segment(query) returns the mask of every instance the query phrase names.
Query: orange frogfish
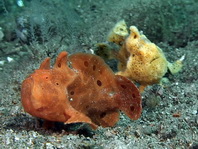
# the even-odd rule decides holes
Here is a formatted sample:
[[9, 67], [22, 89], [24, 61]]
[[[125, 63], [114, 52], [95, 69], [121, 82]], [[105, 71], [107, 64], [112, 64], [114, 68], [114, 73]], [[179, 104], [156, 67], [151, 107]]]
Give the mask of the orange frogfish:
[[123, 111], [127, 116], [133, 120], [136, 120], [140, 117], [142, 109], [141, 102], [141, 97], [138, 89], [130, 80], [125, 77], [119, 75], [115, 75], [108, 65], [98, 56], [90, 54], [79, 53], [68, 56], [68, 52], [61, 52], [57, 58], [53, 68], [50, 67], [50, 58], [47, 58], [41, 63], [40, 68], [36, 70], [23, 81], [21, 91], [21, 100], [25, 111], [33, 116], [41, 118], [49, 121], [64, 122], [65, 124], [76, 123], [88, 123], [95, 130], [98, 126], [107, 127], [114, 126], [119, 119], [119, 110]]

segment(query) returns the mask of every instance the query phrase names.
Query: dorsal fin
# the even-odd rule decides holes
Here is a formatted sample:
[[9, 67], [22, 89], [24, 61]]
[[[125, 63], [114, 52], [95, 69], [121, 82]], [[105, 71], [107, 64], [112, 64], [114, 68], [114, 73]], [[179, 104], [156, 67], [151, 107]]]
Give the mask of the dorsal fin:
[[[98, 56], [91, 54], [79, 53], [75, 53], [77, 54], [74, 54], [69, 57], [69, 61], [71, 62], [71, 66], [75, 69], [82, 75], [84, 80], [83, 81], [89, 80], [90, 78], [91, 77], [95, 79], [99, 79], [105, 83], [110, 84], [113, 79], [112, 78], [114, 77], [114, 73], [113, 72], [107, 64]], [[108, 82], [107, 80], [108, 78]]]
[[58, 56], [54, 65], [54, 68], [64, 68], [68, 67], [67, 64], [67, 57], [68, 53], [66, 51], [62, 51], [64, 52], [61, 52]]
[[50, 58], [49, 57], [45, 59], [41, 64], [39, 68], [40, 69], [50, 69]]

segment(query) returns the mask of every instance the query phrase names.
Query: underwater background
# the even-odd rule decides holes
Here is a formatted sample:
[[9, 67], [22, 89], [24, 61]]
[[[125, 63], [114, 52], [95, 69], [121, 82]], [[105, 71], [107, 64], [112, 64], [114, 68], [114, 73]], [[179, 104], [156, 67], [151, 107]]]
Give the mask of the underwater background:
[[[187, 148], [194, 149], [198, 148], [198, 0], [139, 0], [97, 0], [99, 1], [90, 0], [0, 0], [0, 127], [0, 148], [44, 148], [95, 149], [143, 149], [152, 148], [161, 149], [165, 148], [169, 149], [185, 149]], [[173, 62], [184, 56], [183, 67], [181, 71], [175, 75], [168, 73], [165, 76], [165, 81], [163, 85], [157, 84], [147, 87], [142, 94], [143, 105], [143, 111], [141, 117], [135, 121], [130, 120], [128, 117], [121, 113], [119, 122], [113, 127], [104, 128], [100, 127], [96, 130], [92, 130], [85, 124], [81, 124], [65, 125], [58, 123], [53, 127], [47, 129], [42, 126], [44, 121], [31, 116], [24, 111], [21, 102], [20, 92], [22, 81], [40, 65], [44, 58], [51, 57], [53, 62], [61, 51], [67, 51], [70, 55], [77, 52], [92, 53], [96, 53], [98, 43], [106, 42], [108, 33], [117, 22], [124, 19], [128, 27], [134, 25], [147, 36], [148, 39], [160, 47], [169, 61]], [[116, 72], [116, 60], [107, 60], [106, 63]]]

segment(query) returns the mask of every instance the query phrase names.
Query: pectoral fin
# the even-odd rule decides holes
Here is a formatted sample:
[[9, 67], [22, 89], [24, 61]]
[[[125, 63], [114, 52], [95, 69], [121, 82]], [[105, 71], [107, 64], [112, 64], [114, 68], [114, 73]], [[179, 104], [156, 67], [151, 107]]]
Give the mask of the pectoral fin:
[[97, 129], [98, 125], [94, 124], [89, 117], [84, 114], [79, 112], [74, 109], [72, 110], [66, 110], [65, 113], [66, 117], [69, 117], [67, 121], [63, 123], [66, 123], [64, 124], [79, 123], [88, 123], [93, 129]]

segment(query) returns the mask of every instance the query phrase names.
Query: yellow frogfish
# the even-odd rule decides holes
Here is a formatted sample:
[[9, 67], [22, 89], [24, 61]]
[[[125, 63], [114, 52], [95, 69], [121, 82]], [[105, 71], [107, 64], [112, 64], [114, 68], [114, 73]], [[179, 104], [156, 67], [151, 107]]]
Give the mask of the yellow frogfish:
[[153, 84], [158, 83], [163, 76], [164, 76], [167, 71], [168, 66], [168, 62], [162, 50], [157, 46], [153, 43], [148, 40], [145, 35], [141, 34], [135, 26], [131, 26], [130, 29], [130, 34], [127, 38], [123, 46], [120, 51], [119, 50], [120, 55], [128, 55], [124, 58], [128, 60], [126, 62], [125, 60], [123, 64], [121, 60], [119, 63], [119, 70], [120, 70], [117, 74], [124, 76], [132, 80], [141, 84], [140, 89], [143, 90], [145, 86]]
[[95, 52], [100, 56], [104, 57], [104, 51], [107, 55], [111, 55], [107, 58], [114, 58], [118, 59], [118, 71], [116, 74], [127, 77], [131, 80], [140, 84], [139, 90], [140, 89], [141, 93], [147, 85], [150, 85], [161, 82], [160, 81], [167, 71], [169, 69], [172, 74], [175, 74], [181, 70], [184, 57], [180, 59], [173, 63], [168, 62], [162, 50], [158, 46], [153, 43], [142, 33], [134, 26], [130, 26], [130, 33], [128, 35], [127, 26], [124, 20], [121, 20], [115, 25], [108, 35], [107, 41], [112, 42], [116, 44], [120, 47], [118, 52], [114, 50], [106, 43], [101, 43], [97, 45], [99, 50]]

